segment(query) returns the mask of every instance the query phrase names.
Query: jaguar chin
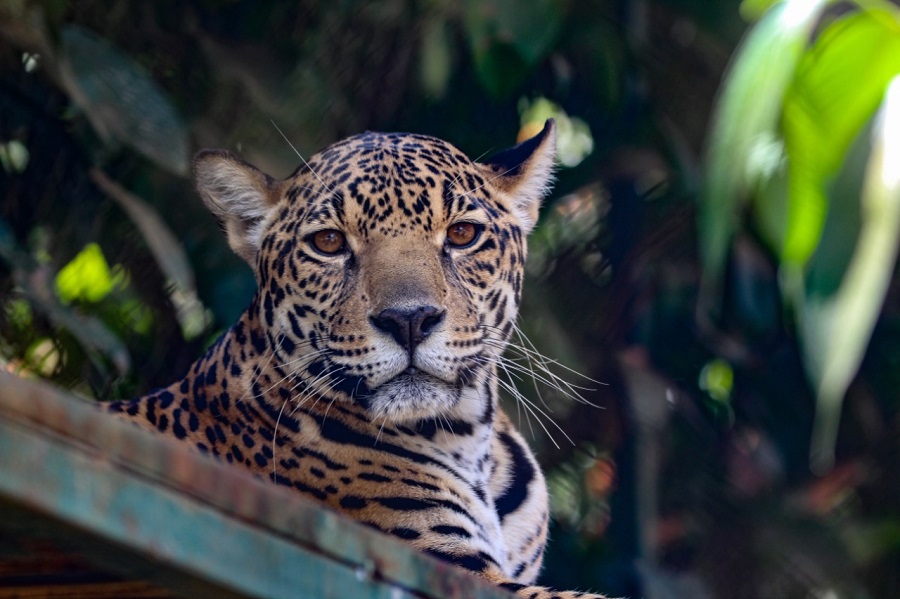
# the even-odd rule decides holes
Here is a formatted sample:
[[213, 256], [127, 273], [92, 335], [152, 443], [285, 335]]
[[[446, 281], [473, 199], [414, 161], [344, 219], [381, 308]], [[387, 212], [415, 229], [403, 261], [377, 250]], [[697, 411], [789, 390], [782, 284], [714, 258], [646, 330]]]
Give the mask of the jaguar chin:
[[449, 412], [460, 400], [461, 386], [448, 383], [422, 371], [410, 368], [373, 390], [371, 394], [366, 400], [369, 412], [375, 421], [382, 419], [392, 423], [405, 424], [428, 418], [438, 417]]

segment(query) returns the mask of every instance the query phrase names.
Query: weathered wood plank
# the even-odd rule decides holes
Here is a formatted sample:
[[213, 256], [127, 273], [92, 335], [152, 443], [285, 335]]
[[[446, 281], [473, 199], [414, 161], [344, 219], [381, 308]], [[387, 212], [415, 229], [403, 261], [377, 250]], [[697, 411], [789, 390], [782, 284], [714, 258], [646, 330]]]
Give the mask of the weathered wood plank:
[[194, 452], [184, 446], [103, 415], [89, 405], [43, 385], [0, 373], [0, 507], [5, 515], [17, 513], [27, 529], [42, 519], [60, 530], [89, 557], [109, 564], [112, 570], [165, 585], [189, 596], [336, 597], [385, 598], [434, 597], [499, 599], [508, 595], [457, 569], [424, 556], [396, 540], [354, 523], [297, 495]]

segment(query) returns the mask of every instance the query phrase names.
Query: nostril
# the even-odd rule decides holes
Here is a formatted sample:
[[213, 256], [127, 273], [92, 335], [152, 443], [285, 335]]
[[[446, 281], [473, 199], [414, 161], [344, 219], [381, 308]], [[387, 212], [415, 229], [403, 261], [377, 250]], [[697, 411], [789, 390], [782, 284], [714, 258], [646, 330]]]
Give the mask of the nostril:
[[388, 334], [405, 347], [408, 343], [407, 339], [408, 337], [409, 323], [395, 310], [383, 310], [378, 316], [370, 316], [370, 320], [376, 328]]
[[435, 308], [429, 306], [428, 309], [433, 311], [423, 316], [419, 328], [423, 337], [428, 335], [438, 326], [442, 323], [446, 314], [446, 311], [439, 311]]
[[388, 334], [405, 349], [411, 351], [443, 321], [446, 312], [433, 306], [418, 306], [413, 308], [391, 308], [384, 310], [376, 316], [371, 316], [370, 320], [374, 327]]

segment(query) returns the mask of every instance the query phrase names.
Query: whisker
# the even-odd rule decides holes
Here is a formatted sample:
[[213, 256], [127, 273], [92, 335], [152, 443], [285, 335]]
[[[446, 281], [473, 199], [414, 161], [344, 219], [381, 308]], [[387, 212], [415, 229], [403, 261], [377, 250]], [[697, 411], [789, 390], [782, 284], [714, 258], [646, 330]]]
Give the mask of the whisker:
[[557, 449], [559, 449], [559, 446], [547, 427], [544, 424], [540, 416], [545, 418], [562, 433], [565, 438], [573, 445], [575, 445], [571, 438], [567, 435], [563, 428], [557, 423], [545, 412], [519, 392], [516, 388], [505, 381], [498, 379], [498, 383], [511, 393], [527, 412], [531, 413]]
[[[521, 400], [520, 402], [521, 392], [515, 386], [497, 377], [496, 380], [499, 386], [514, 398], [519, 422], [519, 427], [521, 430]], [[480, 356], [479, 363], [484, 364], [491, 364], [498, 365], [508, 377], [511, 374], [506, 370], [502, 361], [492, 359], [487, 356]], [[526, 410], [526, 422], [530, 431], [532, 439], [536, 439], [536, 435], [528, 413]]]
[[279, 133], [298, 156], [303, 163], [330, 194], [333, 191], [312, 168], [299, 151], [295, 147], [273, 120], [270, 121]]
[[[549, 388], [557, 391], [570, 400], [600, 409], [604, 408], [583, 397], [579, 391], [594, 391], [595, 389], [580, 387], [572, 384], [542, 365], [529, 361], [529, 367], [524, 366], [501, 355], [501, 360], [510, 370], [528, 375], [532, 380], [537, 395], [543, 404], [549, 408], [535, 382], [541, 382]], [[484, 343], [489, 346], [500, 347], [494, 341]], [[519, 376], [515, 378], [522, 380]]]
[[376, 436], [373, 446], [378, 444], [384, 428], [387, 422], [387, 418], [386, 417], [382, 417], [382, 423]]
[[527, 343], [531, 350], [522, 346], [520, 348], [532, 354], [541, 360], [545, 364], [554, 364], [580, 377], [597, 384], [606, 386], [607, 383], [595, 380], [584, 374], [569, 367], [555, 359], [552, 359], [540, 353], [531, 341], [518, 325], [514, 323], [513, 328], [521, 343]]

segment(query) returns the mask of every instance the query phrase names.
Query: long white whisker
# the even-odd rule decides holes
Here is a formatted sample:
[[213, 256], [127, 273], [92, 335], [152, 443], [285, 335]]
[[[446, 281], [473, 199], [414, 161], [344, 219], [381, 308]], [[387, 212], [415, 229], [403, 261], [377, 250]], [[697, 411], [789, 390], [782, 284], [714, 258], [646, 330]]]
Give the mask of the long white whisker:
[[556, 448], [559, 449], [559, 446], [548, 429], [544, 424], [539, 414], [546, 418], [574, 445], [572, 441], [561, 427], [548, 415], [522, 395], [520, 392], [506, 382], [498, 379], [498, 383], [511, 393], [527, 412], [532, 415], [547, 435]]
[[378, 444], [384, 428], [387, 422], [387, 418], [386, 417], [382, 417], [382, 423], [376, 436], [373, 446]]
[[[540, 370], [552, 378], [549, 378], [532, 369], [527, 368], [513, 361], [503, 358], [504, 363], [512, 370], [526, 374], [531, 377], [533, 382], [538, 381], [553, 389], [558, 391], [571, 400], [600, 409], [603, 408], [591, 402], [582, 396], [578, 391], [594, 391], [595, 389], [580, 387], [571, 384], [554, 373], [540, 367]], [[540, 391], [536, 389], [537, 396], [542, 399]]]
[[296, 153], [303, 163], [313, 174], [316, 178], [329, 193], [333, 191], [320, 177], [312, 168], [299, 151], [295, 147], [273, 120], [271, 122], [276, 129], [292, 149]]
[[538, 351], [537, 349], [520, 327], [514, 323], [513, 328], [521, 343], [527, 344], [531, 349], [521, 346], [521, 349], [534, 355], [545, 364], [554, 364], [565, 370], [566, 370], [579, 377], [600, 385], [606, 385], [606, 383], [593, 379], [584, 374], [569, 367], [557, 360], [549, 358]]
[[[512, 396], [516, 404], [519, 422], [521, 429], [521, 408], [522, 404], [521, 400], [522, 396], [521, 392], [513, 385], [497, 377], [497, 383]], [[502, 360], [497, 360], [487, 356], [480, 356], [480, 362], [486, 364], [496, 364], [509, 376], [511, 375], [505, 368]], [[536, 438], [535, 432], [530, 418], [526, 417], [526, 422], [528, 426], [533, 440]], [[528, 416], [527, 410], [525, 415]], [[548, 431], [548, 436], [550, 436]]]
[[[530, 349], [520, 344], [510, 341], [505, 344], [486, 336], [482, 341], [487, 345], [518, 353], [528, 362], [532, 376], [536, 378], [540, 377], [542, 382], [550, 387], [555, 388], [574, 401], [602, 409], [602, 406], [597, 406], [583, 397], [578, 391], [595, 391], [596, 389], [573, 384], [555, 373], [549, 366], [554, 364], [585, 379], [602, 384], [568, 367], [557, 361], [548, 358], [535, 349]], [[531, 343], [518, 327], [513, 327], [522, 343]], [[484, 328], [499, 331], [496, 327], [490, 327], [486, 325], [480, 325]], [[544, 373], [544, 378], [537, 374], [538, 370]], [[540, 391], [536, 389], [537, 395], [541, 397]]]
[[[535, 384], [536, 392], [542, 403], [547, 406], [540, 391], [536, 386], [537, 381], [559, 392], [568, 399], [600, 409], [602, 408], [582, 396], [578, 390], [594, 391], [594, 389], [579, 387], [572, 384], [541, 365], [529, 361], [530, 369], [508, 358], [502, 357], [503, 364], [511, 370], [528, 375]], [[496, 342], [485, 340], [485, 345], [500, 347]]]

